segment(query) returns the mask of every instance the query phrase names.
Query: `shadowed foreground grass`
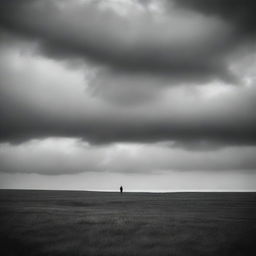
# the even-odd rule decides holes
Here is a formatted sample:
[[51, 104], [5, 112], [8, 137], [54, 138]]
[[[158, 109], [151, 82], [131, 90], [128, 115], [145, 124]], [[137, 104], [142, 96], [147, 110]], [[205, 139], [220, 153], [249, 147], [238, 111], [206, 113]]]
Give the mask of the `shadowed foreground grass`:
[[1, 255], [7, 256], [24, 255], [28, 256], [35, 255], [60, 255], [64, 256], [81, 255], [162, 255], [212, 255], [216, 256], [227, 255], [237, 256], [256, 255], [256, 193], [168, 193], [164, 194], [150, 193], [126, 193], [122, 196], [118, 193], [59, 191], [33, 191], [11, 190], [0, 190], [0, 227]]

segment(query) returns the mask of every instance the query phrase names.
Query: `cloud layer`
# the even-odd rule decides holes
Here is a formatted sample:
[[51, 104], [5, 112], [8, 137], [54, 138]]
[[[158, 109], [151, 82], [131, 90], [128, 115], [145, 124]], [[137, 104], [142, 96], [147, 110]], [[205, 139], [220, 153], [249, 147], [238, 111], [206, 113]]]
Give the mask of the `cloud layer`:
[[19, 172], [28, 173], [53, 174], [74, 174], [82, 172], [103, 172], [126, 173], [130, 174], [141, 173], [147, 174], [152, 173], [162, 173], [170, 171], [245, 171], [247, 172], [254, 170], [256, 165], [255, 151], [255, 147], [230, 147], [216, 151], [213, 155], [211, 151], [196, 151], [192, 152], [179, 148], [173, 148], [163, 144], [150, 144], [152, 145], [118, 143], [102, 146], [91, 145], [78, 139], [64, 138], [50, 138], [42, 140], [32, 140], [17, 146], [6, 143], [1, 145], [0, 150], [1, 170], [5, 172], [17, 173]]
[[86, 171], [104, 172], [109, 171], [127, 173], [179, 170], [187, 171], [202, 170], [208, 171], [227, 170], [251, 171], [256, 169], [256, 118], [255, 114], [256, 98], [255, 18], [253, 1], [207, 1], [203, 0], [141, 1], [113, 1], [21, 0], [5, 0], [1, 2], [0, 15], [0, 153], [2, 171], [50, 174], [75, 173]]
[[[101, 95], [95, 94], [88, 85], [91, 81], [84, 75], [83, 70], [75, 69], [71, 70], [61, 62], [57, 62], [42, 58], [32, 54], [20, 55], [20, 50], [4, 48], [2, 52], [1, 67], [0, 71], [2, 84], [1, 89], [1, 140], [7, 142], [23, 141], [29, 139], [55, 136], [70, 137], [80, 137], [92, 143], [135, 142], [177, 141], [183, 144], [200, 143], [204, 141], [210, 144], [231, 145], [254, 145], [256, 140], [255, 131], [256, 122], [254, 113], [256, 92], [254, 86], [232, 87], [218, 83], [210, 85], [195, 87], [188, 89], [185, 85], [163, 90], [158, 97], [139, 104], [125, 104], [123, 97], [132, 91], [131, 86], [125, 86], [126, 91], [119, 88], [123, 95], [119, 94], [118, 90], [109, 90], [110, 96], [118, 99], [119, 102], [103, 100]], [[150, 90], [150, 85], [143, 85], [145, 90]]]
[[142, 4], [138, 3], [132, 7], [127, 5], [127, 13], [123, 15], [120, 9], [106, 8], [103, 1], [91, 1], [71, 3], [67, 1], [4, 1], [1, 10], [1, 20], [2, 28], [8, 31], [36, 41], [41, 52], [51, 57], [64, 59], [77, 58], [93, 61], [110, 69], [114, 72], [122, 72], [132, 74], [151, 74], [159, 76], [165, 76], [173, 80], [192, 82], [204, 82], [209, 79], [220, 79], [230, 82], [236, 82], [236, 78], [228, 68], [226, 59], [238, 43], [236, 32], [233, 27], [214, 16], [208, 17], [189, 9], [169, 8], [168, 4], [164, 5], [161, 13], [149, 9], [149, 2]]

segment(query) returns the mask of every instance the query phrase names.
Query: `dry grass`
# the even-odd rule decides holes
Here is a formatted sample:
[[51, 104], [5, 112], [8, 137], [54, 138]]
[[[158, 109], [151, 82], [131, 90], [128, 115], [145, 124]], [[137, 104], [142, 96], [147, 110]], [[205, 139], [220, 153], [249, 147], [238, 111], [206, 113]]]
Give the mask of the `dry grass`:
[[127, 193], [122, 196], [117, 193], [45, 191], [15, 191], [1, 190], [0, 195], [0, 223], [1, 255], [41, 255], [60, 255], [64, 256], [81, 255], [125, 255], [175, 255], [180, 256], [187, 255], [191, 256], [196, 255], [256, 255], [255, 245], [256, 231], [256, 193], [177, 193], [161, 194], [139, 193]]

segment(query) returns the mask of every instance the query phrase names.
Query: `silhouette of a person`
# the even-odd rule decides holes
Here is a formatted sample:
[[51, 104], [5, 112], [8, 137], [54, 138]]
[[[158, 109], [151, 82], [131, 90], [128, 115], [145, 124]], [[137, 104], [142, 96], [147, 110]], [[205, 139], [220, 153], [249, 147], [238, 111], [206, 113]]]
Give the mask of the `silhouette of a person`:
[[120, 191], [121, 195], [123, 192], [123, 188], [124, 187], [120, 186]]

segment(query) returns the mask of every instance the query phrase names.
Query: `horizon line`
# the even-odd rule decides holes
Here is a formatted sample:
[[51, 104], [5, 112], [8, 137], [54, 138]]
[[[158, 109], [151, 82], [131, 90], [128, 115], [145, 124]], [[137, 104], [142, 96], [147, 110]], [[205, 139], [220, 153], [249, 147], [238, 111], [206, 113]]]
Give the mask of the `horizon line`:
[[[218, 189], [211, 189], [213, 190], [207, 189], [201, 189], [197, 190], [189, 189], [181, 189], [177, 190], [125, 190], [124, 193], [185, 193], [183, 192], [191, 193], [210, 192], [208, 193], [215, 192], [225, 192], [229, 193], [240, 192], [240, 193], [247, 192], [256, 192], [256, 190], [250, 190], [242, 189], [238, 190]], [[114, 190], [95, 190], [75, 189], [47, 189], [29, 188], [0, 188], [0, 190], [27, 190], [46, 191], [63, 191], [92, 192], [105, 192], [114, 193], [112, 192], [120, 193], [120, 191], [118, 189]]]

